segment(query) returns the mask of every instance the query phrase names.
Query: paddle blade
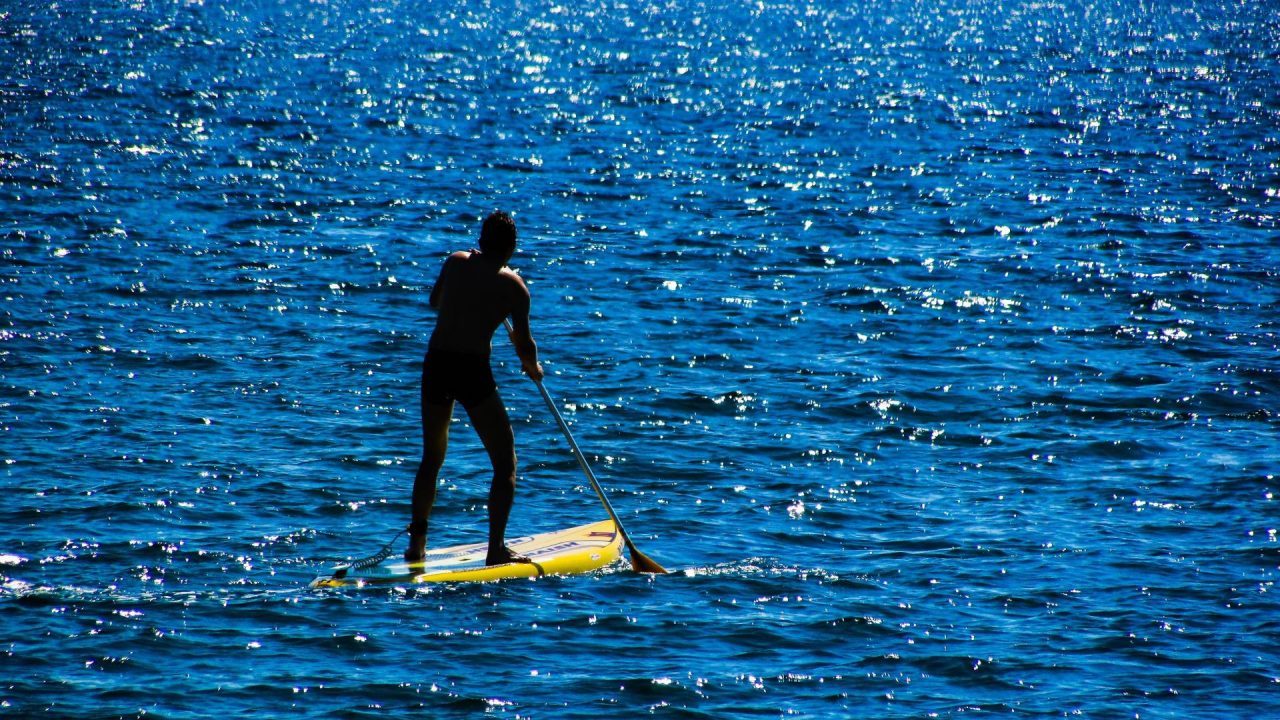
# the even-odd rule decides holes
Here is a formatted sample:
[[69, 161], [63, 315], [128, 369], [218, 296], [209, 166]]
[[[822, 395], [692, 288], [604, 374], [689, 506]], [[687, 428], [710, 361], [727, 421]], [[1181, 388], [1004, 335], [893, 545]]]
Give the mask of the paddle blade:
[[666, 574], [669, 572], [658, 563], [645, 555], [632, 545], [629, 545], [630, 556], [634, 572], [653, 574]]

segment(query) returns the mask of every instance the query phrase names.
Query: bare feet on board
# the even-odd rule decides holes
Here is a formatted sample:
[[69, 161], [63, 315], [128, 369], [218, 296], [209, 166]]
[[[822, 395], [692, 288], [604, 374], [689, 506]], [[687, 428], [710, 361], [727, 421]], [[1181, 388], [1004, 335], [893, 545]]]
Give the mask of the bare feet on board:
[[497, 549], [491, 548], [487, 554], [486, 563], [489, 566], [513, 563], [531, 563], [532, 561], [529, 557], [519, 554], [513, 551], [508, 547], [504, 545]]
[[425, 520], [414, 520], [410, 524], [407, 530], [409, 537], [409, 545], [404, 554], [404, 558], [406, 562], [421, 562], [425, 557], [425, 553], [427, 534], [427, 524]]

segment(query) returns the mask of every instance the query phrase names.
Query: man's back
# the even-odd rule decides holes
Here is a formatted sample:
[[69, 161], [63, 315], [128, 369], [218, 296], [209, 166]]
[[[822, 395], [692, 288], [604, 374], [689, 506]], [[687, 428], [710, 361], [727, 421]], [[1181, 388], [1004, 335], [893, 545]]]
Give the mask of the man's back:
[[490, 354], [492, 334], [508, 315], [527, 318], [529, 299], [528, 290], [518, 275], [504, 267], [505, 258], [498, 259], [480, 252], [454, 252], [446, 262], [436, 286], [431, 292], [431, 303], [440, 313], [430, 341], [431, 348], [486, 356]]

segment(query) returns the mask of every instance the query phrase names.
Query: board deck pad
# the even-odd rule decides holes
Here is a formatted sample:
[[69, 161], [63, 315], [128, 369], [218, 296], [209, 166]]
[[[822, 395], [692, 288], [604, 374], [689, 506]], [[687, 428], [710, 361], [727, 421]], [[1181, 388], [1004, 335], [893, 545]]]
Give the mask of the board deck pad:
[[428, 548], [424, 561], [407, 563], [397, 554], [374, 566], [357, 568], [348, 563], [334, 567], [331, 575], [315, 578], [310, 587], [341, 588], [435, 582], [478, 582], [547, 575], [586, 573], [612, 563], [621, 558], [623, 539], [612, 519], [556, 531], [537, 534], [508, 541], [507, 545], [515, 552], [528, 557], [532, 562], [485, 566], [487, 543], [474, 543], [434, 549]]

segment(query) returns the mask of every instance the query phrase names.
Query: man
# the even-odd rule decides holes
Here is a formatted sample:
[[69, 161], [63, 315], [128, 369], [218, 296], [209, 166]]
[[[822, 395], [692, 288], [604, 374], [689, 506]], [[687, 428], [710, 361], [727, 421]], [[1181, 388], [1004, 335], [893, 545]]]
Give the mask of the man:
[[512, 338], [524, 371], [539, 382], [544, 375], [529, 327], [530, 294], [522, 279], [506, 266], [516, 249], [516, 227], [510, 215], [496, 210], [483, 222], [478, 251], [456, 251], [449, 256], [430, 295], [430, 305], [439, 312], [423, 364], [421, 398], [424, 453], [414, 481], [407, 561], [420, 561], [425, 555], [428, 520], [436, 495], [438, 475], [446, 454], [449, 428], [455, 400], [464, 407], [491, 460], [494, 474], [489, 496], [489, 543], [486, 562], [490, 565], [527, 560], [505, 546], [505, 530], [514, 497], [516, 466], [513, 431], [490, 368], [489, 360], [493, 333], [509, 315], [513, 326]]

